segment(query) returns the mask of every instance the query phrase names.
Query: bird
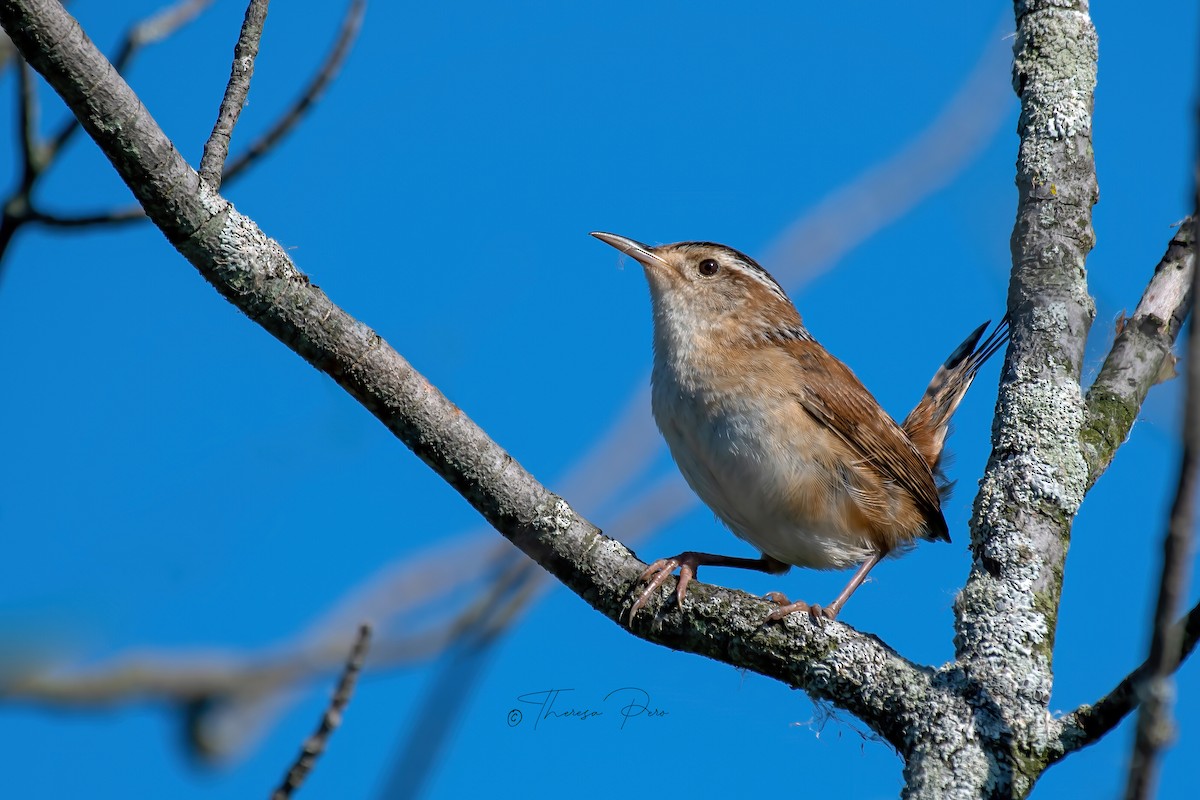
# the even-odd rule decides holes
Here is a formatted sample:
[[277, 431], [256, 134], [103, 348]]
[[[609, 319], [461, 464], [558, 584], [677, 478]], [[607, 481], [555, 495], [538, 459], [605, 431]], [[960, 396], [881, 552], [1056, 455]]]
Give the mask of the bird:
[[909, 551], [919, 540], [950, 541], [941, 506], [951, 486], [942, 473], [944, 446], [951, 418], [983, 364], [1008, 341], [1008, 315], [980, 342], [991, 321], [976, 328], [937, 370], [915, 409], [898, 425], [850, 369], [816, 342], [781, 285], [752, 258], [733, 248], [713, 242], [689, 241], [652, 246], [616, 234], [596, 231], [590, 234], [640, 263], [649, 286], [653, 320], [652, 412], [657, 425], [688, 485], [732, 533], [761, 552], [760, 559], [688, 551], [650, 563], [634, 586], [646, 585], [631, 603], [629, 624], [676, 570], [680, 571], [675, 596], [680, 609], [700, 566], [738, 567], [780, 576], [793, 566], [823, 570], [857, 568], [841, 593], [828, 606], [790, 601], [779, 591], [765, 595], [777, 605], [763, 623], [781, 620], [793, 612], [807, 612], [818, 623], [835, 617], [881, 559]]

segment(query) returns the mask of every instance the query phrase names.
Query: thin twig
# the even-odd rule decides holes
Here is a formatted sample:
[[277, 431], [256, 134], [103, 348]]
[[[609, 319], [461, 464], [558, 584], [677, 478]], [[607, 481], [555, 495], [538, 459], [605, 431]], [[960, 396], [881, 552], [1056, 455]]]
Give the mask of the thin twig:
[[[366, 0], [352, 0], [343, 19], [335, 42], [301, 93], [276, 121], [243, 152], [229, 160], [224, 169], [222, 183], [227, 184], [244, 174], [294, 130], [320, 101], [328, 87], [339, 73], [359, 33], [365, 13]], [[41, 212], [32, 215], [37, 222], [51, 227], [68, 228], [81, 228], [105, 225], [118, 225], [145, 220], [145, 212], [140, 206], [132, 205], [123, 208], [74, 216]], [[184, 5], [207, 6], [212, 0], [188, 0]], [[148, 25], [153, 19], [141, 24]], [[77, 124], [72, 116], [72, 125]]]
[[139, 206], [129, 206], [124, 208], [94, 214], [74, 216], [67, 216], [37, 211], [30, 212], [29, 219], [50, 227], [71, 229], [91, 227], [101, 225], [115, 225], [145, 220], [145, 211]]
[[[31, 198], [33, 187], [45, 163], [45, 151], [38, 139], [39, 109], [34, 71], [18, 53], [16, 57], [19, 72], [17, 81], [18, 135], [20, 143], [20, 178], [17, 186], [4, 203], [0, 215], [0, 267], [3, 262], [3, 256], [16, 233], [22, 226], [31, 221], [33, 211]], [[0, 268], [0, 278], [4, 274]]]
[[1196, 252], [1193, 222], [1190, 216], [1179, 225], [1131, 317], [1125, 320], [1098, 375], [1086, 395], [1087, 416], [1080, 436], [1083, 453], [1089, 467], [1088, 486], [1092, 485], [1105, 471], [1128, 436], [1151, 387], [1161, 380], [1173, 347], [1194, 302], [1193, 275], [1196, 268]]
[[321, 98], [327, 88], [337, 76], [354, 43], [361, 26], [365, 12], [366, 0], [353, 0], [344, 16], [337, 39], [323, 62], [299, 96], [277, 121], [247, 149], [226, 165], [223, 177], [226, 182], [232, 180], [272, 149], [306, 116], [309, 111]]
[[332, 734], [341, 723], [343, 713], [351, 698], [359, 675], [364, 664], [370, 641], [371, 626], [363, 623], [359, 629], [357, 637], [333, 695], [319, 722], [316, 730], [303, 745], [300, 753], [280, 785], [271, 796], [273, 800], [287, 800], [309, 775], [317, 760], [324, 751]]
[[28, 194], [41, 170], [42, 162], [38, 132], [40, 111], [37, 93], [35, 73], [23, 58], [19, 58], [20, 79], [18, 83], [19, 101], [19, 118], [22, 165], [19, 193], [25, 195], [24, 201], [28, 202]]
[[[1180, 662], [1183, 644], [1182, 632], [1173, 623], [1186, 593], [1190, 575], [1196, 492], [1200, 454], [1200, 335], [1194, 317], [1187, 340], [1182, 446], [1177, 487], [1163, 544], [1163, 562], [1147, 662], [1146, 679], [1137, 690], [1142, 700], [1131, 758], [1125, 796], [1127, 800], [1142, 800], [1152, 795], [1156, 786], [1161, 753], [1175, 735], [1172, 714], [1173, 674]], [[1198, 148], [1194, 168], [1196, 210], [1200, 208], [1200, 109], [1198, 105], [1195, 134]], [[1193, 273], [1192, 297], [1200, 290], [1200, 269]], [[1191, 224], [1196, 227], [1194, 242], [1200, 239], [1200, 214], [1195, 214]]]
[[[4, 203], [4, 212], [0, 220], [0, 278], [2, 278], [4, 257], [13, 238], [21, 227], [28, 223], [38, 223], [59, 227], [84, 227], [99, 224], [111, 224], [143, 219], [145, 213], [137, 206], [88, 216], [66, 217], [42, 212], [31, 199], [35, 185], [48, 170], [79, 127], [77, 118], [70, 114], [56, 132], [43, 142], [37, 136], [36, 88], [31, 71], [22, 64], [18, 103], [23, 162], [20, 183]], [[133, 58], [144, 46], [165, 38], [196, 17], [213, 0], [183, 0], [133, 25], [127, 32], [113, 65], [120, 73], [127, 69]], [[0, 33], [0, 45], [11, 43], [6, 34]]]
[[250, 0], [238, 40], [235, 46], [230, 75], [213, 130], [204, 147], [199, 172], [201, 178], [210, 183], [215, 191], [220, 185], [232, 135], [247, 98], [269, 5], [269, 0]]

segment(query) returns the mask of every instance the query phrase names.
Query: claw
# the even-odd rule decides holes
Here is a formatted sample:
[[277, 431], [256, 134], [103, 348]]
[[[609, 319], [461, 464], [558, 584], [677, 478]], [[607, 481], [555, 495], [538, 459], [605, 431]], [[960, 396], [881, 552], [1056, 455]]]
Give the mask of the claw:
[[773, 622], [782, 620], [793, 612], [806, 612], [815, 623], [822, 624], [827, 620], [835, 619], [837, 611], [833, 607], [825, 608], [817, 604], [809, 604], [802, 601], [788, 602], [786, 597], [778, 592], [771, 592], [763, 597], [781, 606], [772, 611], [763, 622], [764, 625]]
[[688, 585], [697, 574], [698, 568], [693, 559], [687, 558], [687, 553], [670, 558], [660, 559], [652, 563], [639, 577], [637, 583], [648, 582], [644, 591], [640, 594], [631, 607], [628, 618], [631, 625], [637, 612], [643, 608], [653, 596], [671, 576], [675, 569], [680, 570], [675, 596], [681, 609]]

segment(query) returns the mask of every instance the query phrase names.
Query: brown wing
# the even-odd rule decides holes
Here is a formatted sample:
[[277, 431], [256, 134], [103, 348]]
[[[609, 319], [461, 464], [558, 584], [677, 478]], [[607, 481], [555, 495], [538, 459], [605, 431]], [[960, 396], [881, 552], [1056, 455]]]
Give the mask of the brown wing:
[[930, 467], [903, 431], [881, 407], [848, 367], [822, 350], [812, 340], [794, 340], [787, 343], [786, 348], [806, 374], [796, 398], [806, 411], [835, 434], [855, 453], [883, 477], [906, 490], [925, 521], [929, 538], [949, 540], [948, 529], [940, 508], [940, 498]]

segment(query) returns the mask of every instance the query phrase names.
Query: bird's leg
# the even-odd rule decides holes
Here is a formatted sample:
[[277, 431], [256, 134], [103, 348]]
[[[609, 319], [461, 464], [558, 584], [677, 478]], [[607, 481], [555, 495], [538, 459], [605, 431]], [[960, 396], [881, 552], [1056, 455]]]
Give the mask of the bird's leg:
[[639, 577], [637, 583], [649, 582], [644, 591], [637, 598], [630, 609], [629, 618], [631, 625], [635, 615], [660, 588], [675, 570], [679, 568], [679, 577], [676, 589], [676, 599], [681, 608], [688, 584], [697, 576], [699, 566], [719, 566], [749, 569], [774, 574], [781, 574], [789, 569], [789, 565], [765, 555], [757, 559], [717, 555], [691, 551], [687, 551], [670, 558], [659, 559], [651, 564]]
[[799, 601], [792, 603], [780, 592], [770, 592], [765, 597], [781, 606], [769, 614], [764, 623], [780, 620], [795, 611], [807, 611], [814, 620], [834, 619], [850, 597], [865, 580], [870, 572], [886, 555], [886, 551], [878, 551], [860, 565], [846, 586], [832, 603], [824, 608], [816, 604], [809, 604]]

